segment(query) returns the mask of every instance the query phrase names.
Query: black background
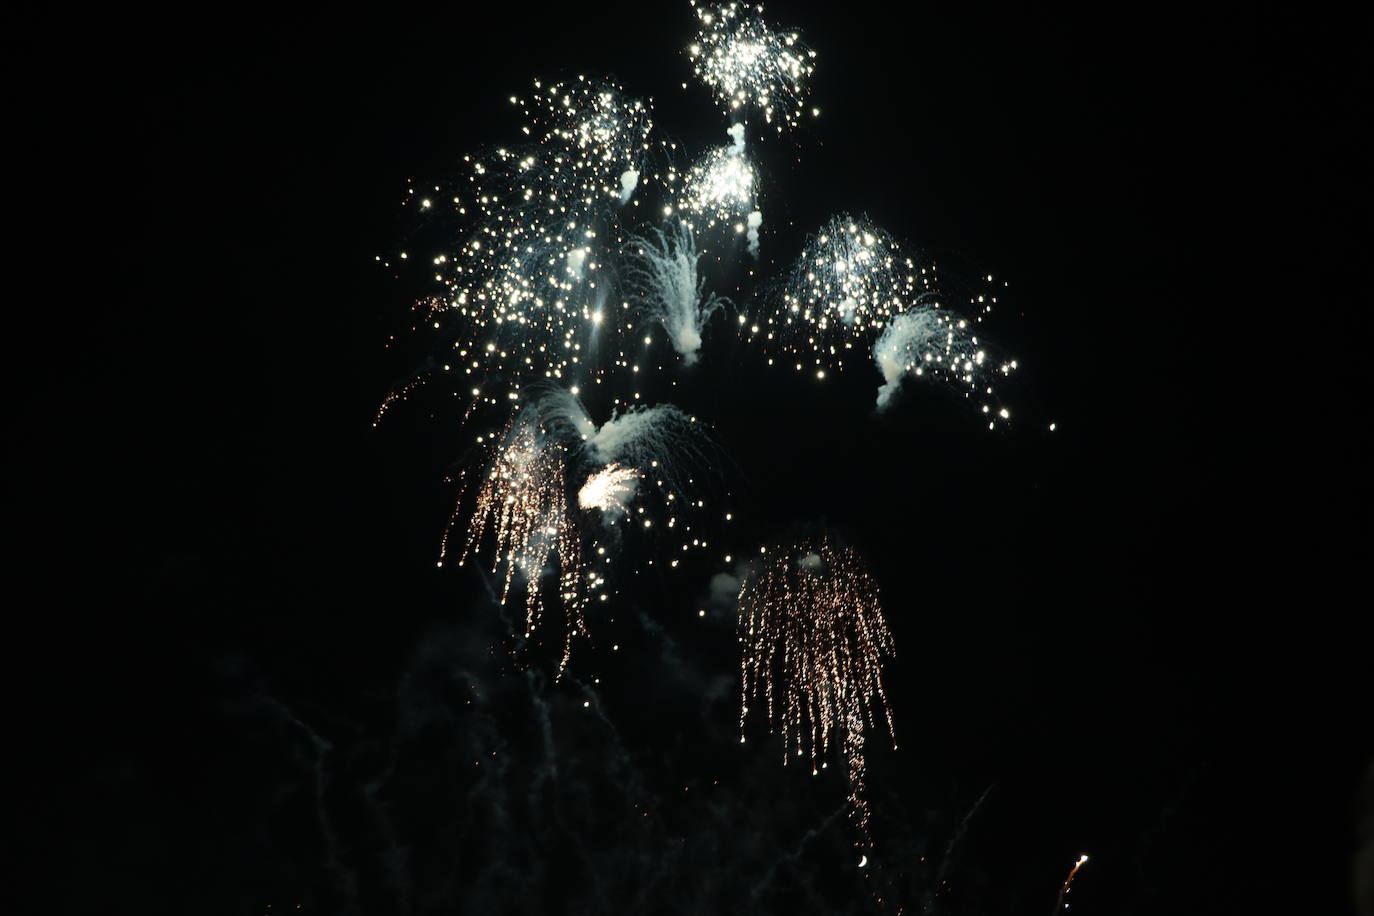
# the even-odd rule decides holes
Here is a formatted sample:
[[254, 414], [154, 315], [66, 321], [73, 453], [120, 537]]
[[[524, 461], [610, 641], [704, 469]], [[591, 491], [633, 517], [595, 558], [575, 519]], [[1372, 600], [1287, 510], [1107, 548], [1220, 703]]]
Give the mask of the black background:
[[[869, 751], [879, 861], [866, 879], [850, 857], [839, 784], [778, 767], [774, 745], [736, 742], [736, 652], [728, 613], [698, 618], [708, 575], [634, 583], [573, 681], [555, 685], [512, 664], [477, 574], [434, 568], [436, 543], [454, 494], [441, 480], [462, 452], [456, 414], [422, 399], [373, 429], [374, 407], [416, 354], [384, 349], [421, 286], [392, 278], [373, 258], [405, 246], [405, 180], [449, 177], [464, 151], [516, 138], [507, 98], [537, 76], [610, 75], [655, 102], [657, 122], [693, 150], [724, 141], [724, 124], [679, 54], [693, 28], [687, 4], [610, 4], [302, 16], [228, 10], [15, 23], [7, 40], [19, 161], [11, 175], [29, 242], [13, 248], [15, 507], [10, 739], [32, 767], [14, 790], [23, 828], [13, 862], [34, 874], [57, 866], [36, 912], [870, 912], [879, 893], [908, 912], [1048, 912], [1070, 863], [1090, 853], [1073, 892], [1075, 913], [1348, 912], [1357, 787], [1371, 756], [1368, 662], [1357, 622], [1368, 615], [1367, 186], [1367, 25], [1238, 7], [1008, 13], [960, 4], [894, 13], [857, 4], [775, 4], [767, 12], [819, 51], [813, 99], [824, 115], [799, 132], [758, 142], [765, 171], [765, 269], [787, 263], [806, 231], [834, 211], [864, 212], [897, 235], [1010, 282], [994, 327], [1024, 367], [1016, 385], [1030, 419], [991, 434], [953, 398], [912, 391], [887, 415], [871, 412], [876, 379], [854, 371], [824, 386], [769, 369], [723, 325], [671, 396], [709, 421], [740, 470], [740, 551], [796, 522], [825, 519], [863, 548], [879, 578], [900, 654], [889, 671], [901, 751]], [[506, 764], [495, 784], [469, 774], [474, 748]]]

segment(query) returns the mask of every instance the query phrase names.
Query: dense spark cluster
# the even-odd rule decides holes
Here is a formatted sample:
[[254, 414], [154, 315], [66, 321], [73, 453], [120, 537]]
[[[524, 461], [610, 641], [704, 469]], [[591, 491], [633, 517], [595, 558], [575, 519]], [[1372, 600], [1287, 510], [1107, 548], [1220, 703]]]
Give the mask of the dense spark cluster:
[[543, 580], [548, 569], [555, 569], [567, 623], [560, 673], [569, 661], [573, 637], [587, 634], [584, 612], [590, 593], [605, 581], [596, 573], [587, 570], [582, 558], [581, 539], [567, 505], [565, 479], [566, 448], [551, 439], [524, 411], [513, 418], [495, 446], [491, 464], [478, 487], [460, 559], [460, 565], [480, 549], [489, 532], [494, 542], [492, 573], [504, 570], [504, 584], [499, 601], [505, 604], [517, 579], [523, 581], [526, 594], [526, 639], [530, 637], [540, 622], [544, 606]]
[[666, 231], [651, 227], [646, 234], [633, 237], [627, 245], [620, 283], [642, 318], [659, 323], [667, 332], [670, 345], [690, 365], [696, 361], [702, 342], [703, 327], [713, 313], [728, 301], [707, 291], [704, 278], [698, 275], [698, 264], [701, 254], [697, 249], [691, 225], [681, 221], [668, 223]]
[[843, 368], [845, 359], [856, 346], [866, 350], [868, 342], [898, 314], [935, 296], [937, 279], [934, 264], [923, 264], [902, 249], [888, 233], [865, 219], [842, 215], [832, 217], [821, 230], [813, 234], [771, 297], [776, 304], [772, 314], [750, 328], [751, 336], [763, 335], [767, 347], [788, 354], [797, 370], [810, 369], [823, 375], [826, 370]]
[[981, 398], [980, 409], [989, 419], [990, 429], [1000, 420], [1009, 419], [1010, 413], [1006, 407], [995, 407], [991, 401], [994, 392], [989, 379], [994, 374], [1006, 376], [1017, 368], [1016, 360], [994, 361], [971, 328], [969, 320], [949, 313], [933, 305], [924, 304], [893, 318], [874, 345], [873, 358], [885, 381], [878, 391], [877, 405], [880, 410], [888, 406], [904, 379], [910, 377], [931, 381], [962, 389], [969, 398]]
[[613, 462], [590, 476], [579, 490], [578, 503], [581, 508], [598, 510], [607, 514], [624, 515], [635, 493], [642, 475], [637, 469], [623, 467]]
[[457, 251], [433, 256], [436, 279], [445, 286], [444, 311], [454, 330], [449, 364], [469, 375], [500, 373], [517, 378], [562, 378], [584, 363], [591, 340], [601, 325], [607, 289], [603, 260], [615, 251], [609, 218], [632, 197], [651, 153], [653, 127], [650, 110], [644, 102], [626, 97], [617, 85], [579, 79], [549, 86], [536, 81], [529, 99], [511, 98], [525, 113], [528, 142], [479, 157], [468, 156], [467, 186], [441, 204], [420, 194], [420, 208], [449, 207], [474, 227]]
[[762, 214], [757, 205], [757, 172], [745, 149], [745, 127], [736, 123], [728, 131], [732, 140], [731, 145], [711, 150], [690, 167], [684, 178], [676, 206], [686, 222], [697, 228], [710, 229], [726, 227], [735, 234], [747, 234], [751, 255], [758, 257], [758, 232], [762, 222]]
[[852, 820], [861, 837], [867, 838], [868, 810], [863, 789], [864, 766], [863, 753], [864, 733], [876, 723], [875, 705], [881, 708], [889, 735], [895, 734], [881, 679], [882, 660], [894, 653], [893, 641], [881, 609], [877, 585], [857, 552], [823, 535], [816, 540], [800, 540], [766, 548], [742, 583], [739, 598], [739, 637], [742, 647], [742, 698], [740, 720], [742, 731], [752, 702], [763, 701], [770, 728], [784, 737], [784, 764], [791, 755], [808, 757], [814, 774], [820, 757], [829, 749], [832, 733], [839, 729], [842, 748], [848, 763]]
[[699, 34], [688, 49], [696, 76], [713, 92], [722, 108], [731, 115], [752, 110], [758, 112], [781, 133], [785, 127], [794, 127], [802, 119], [808, 87], [807, 81], [813, 72], [816, 54], [801, 42], [797, 32], [775, 32], [761, 17], [762, 8], [741, 1], [718, 5], [698, 5], [692, 1], [700, 26]]

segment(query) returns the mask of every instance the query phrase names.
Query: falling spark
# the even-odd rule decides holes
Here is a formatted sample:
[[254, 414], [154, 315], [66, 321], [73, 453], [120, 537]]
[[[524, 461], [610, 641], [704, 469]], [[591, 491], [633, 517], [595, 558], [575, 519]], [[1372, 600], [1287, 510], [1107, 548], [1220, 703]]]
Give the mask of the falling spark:
[[699, 33], [688, 49], [696, 76], [712, 91], [723, 111], [733, 117], [752, 111], [761, 112], [766, 123], [774, 124], [779, 133], [797, 124], [803, 116], [808, 89], [807, 81], [814, 71], [815, 53], [801, 42], [797, 33], [774, 31], [761, 16], [761, 9], [744, 2], [698, 5], [692, 1], [700, 26]]
[[878, 588], [857, 552], [822, 535], [818, 540], [802, 540], [766, 548], [740, 587], [739, 635], [742, 647], [741, 735], [752, 702], [762, 698], [770, 728], [784, 737], [784, 764], [790, 756], [807, 757], [814, 773], [836, 730], [848, 765], [851, 820], [864, 846], [868, 844], [869, 812], [864, 789], [865, 767], [863, 753], [865, 732], [875, 724], [874, 705], [881, 708], [889, 736], [894, 734], [891, 712], [881, 681], [881, 661], [893, 654], [893, 641], [881, 610]]
[[[573, 638], [587, 633], [584, 611], [591, 589], [599, 584], [597, 577], [584, 571], [580, 537], [567, 506], [565, 492], [565, 448], [549, 438], [525, 411], [513, 417], [495, 449], [491, 464], [478, 488], [459, 563], [463, 563], [479, 549], [490, 533], [494, 545], [492, 567], [493, 574], [504, 568], [504, 583], [499, 601], [504, 605], [517, 581], [523, 581], [526, 594], [525, 638], [531, 637], [541, 621], [545, 599], [542, 584], [547, 569], [554, 567], [567, 622], [559, 675], [568, 666]], [[447, 534], [441, 552], [441, 563], [447, 547]]]

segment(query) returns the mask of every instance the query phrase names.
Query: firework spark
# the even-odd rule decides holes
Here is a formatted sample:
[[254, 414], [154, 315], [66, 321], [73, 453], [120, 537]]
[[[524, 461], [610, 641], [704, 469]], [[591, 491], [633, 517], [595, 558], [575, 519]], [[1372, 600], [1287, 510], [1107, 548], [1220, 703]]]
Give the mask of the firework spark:
[[[672, 405], [635, 406], [616, 413], [598, 428], [577, 395], [554, 384], [539, 382], [521, 391], [523, 405], [515, 428], [535, 429], [544, 454], [558, 457], [560, 471], [568, 480], [582, 480], [576, 492], [580, 508], [601, 508], [602, 529], [610, 529], [616, 522], [673, 538], [671, 567], [677, 567], [684, 552], [707, 549], [709, 542], [701, 530], [709, 481], [716, 473], [722, 456], [703, 423]], [[610, 543], [591, 545], [600, 561], [609, 564], [614, 552]], [[606, 580], [599, 575], [588, 578], [598, 589]]]
[[808, 89], [807, 81], [813, 72], [816, 54], [801, 42], [797, 33], [774, 31], [761, 16], [761, 9], [744, 2], [732, 2], [720, 5], [698, 5], [692, 1], [700, 26], [699, 34], [688, 49], [696, 76], [712, 91], [723, 110], [732, 116], [753, 110], [762, 114], [766, 123], [773, 124], [780, 134], [785, 128], [795, 126], [803, 116]]
[[[504, 567], [504, 584], [499, 601], [505, 604], [517, 580], [523, 581], [526, 594], [525, 638], [531, 637], [541, 621], [544, 604], [543, 580], [548, 569], [555, 569], [567, 622], [560, 675], [569, 661], [573, 638], [587, 634], [584, 612], [590, 593], [605, 581], [596, 573], [587, 571], [582, 557], [581, 539], [567, 505], [564, 468], [566, 457], [565, 447], [553, 440], [523, 411], [512, 419], [495, 447], [491, 464], [478, 488], [460, 559], [460, 565], [479, 550], [489, 533], [494, 543], [492, 570], [495, 574]], [[440, 560], [441, 565], [448, 541], [446, 533]]]
[[763, 322], [750, 328], [752, 336], [762, 332], [766, 346], [787, 354], [797, 370], [815, 370], [821, 377], [829, 369], [842, 369], [849, 352], [859, 346], [866, 351], [868, 342], [897, 315], [936, 294], [936, 273], [933, 265], [918, 263], [915, 257], [905, 252], [889, 234], [865, 219], [841, 215], [832, 217], [822, 229], [811, 236], [772, 297], [779, 305]]
[[702, 342], [702, 327], [713, 313], [728, 301], [705, 290], [705, 279], [698, 275], [699, 253], [696, 248], [692, 228], [686, 223], [680, 221], [668, 226], [667, 232], [652, 227], [646, 235], [634, 237], [627, 248], [622, 281], [642, 315], [661, 324], [667, 332], [670, 344], [689, 365], [696, 361]]
[[989, 380], [993, 374], [1007, 376], [1018, 367], [1015, 360], [997, 361], [992, 359], [967, 320], [929, 304], [923, 304], [892, 319], [873, 347], [873, 358], [885, 381], [878, 391], [877, 405], [880, 410], [888, 406], [904, 379], [910, 377], [937, 382], [964, 390], [967, 397], [981, 399], [981, 411], [989, 417], [989, 428], [994, 427], [997, 421], [1010, 419], [1008, 408], [995, 406], [991, 401], [994, 392]]
[[616, 462], [647, 470], [667, 502], [687, 511], [702, 504], [697, 494], [698, 475], [710, 472], [715, 466], [718, 453], [703, 424], [670, 403], [646, 407], [637, 407], [618, 413], [600, 427], [587, 443], [589, 454], [599, 461]]
[[580, 489], [578, 495], [579, 506], [585, 509], [596, 509], [608, 514], [623, 515], [638, 486], [641, 474], [637, 469], [622, 467], [614, 462], [589, 477]]
[[1073, 881], [1080, 868], [1089, 860], [1089, 855], [1083, 854], [1074, 863], [1060, 888], [1052, 915], [1061, 913], [1068, 908], [1066, 899], [1071, 890]]
[[611, 216], [631, 199], [651, 158], [653, 124], [647, 103], [626, 97], [618, 85], [583, 78], [550, 86], [537, 81], [528, 99], [510, 98], [525, 114], [523, 132], [531, 141], [466, 159], [470, 170], [464, 187], [444, 198], [412, 192], [411, 201], [423, 211], [445, 210], [471, 228], [456, 251], [442, 251], [432, 257], [436, 280], [445, 287], [442, 310], [433, 327], [451, 331], [449, 370], [476, 377], [499, 373], [515, 378], [559, 378], [583, 368], [592, 337], [601, 329], [607, 282], [602, 280], [605, 258], [619, 247], [607, 239], [613, 232]]
[[869, 813], [864, 790], [864, 736], [875, 723], [874, 705], [880, 707], [890, 736], [894, 734], [891, 712], [881, 682], [881, 660], [893, 654], [893, 641], [881, 610], [877, 586], [855, 549], [835, 544], [824, 535], [817, 540], [802, 540], [766, 548], [740, 587], [739, 637], [742, 645], [742, 731], [753, 701], [764, 700], [769, 726], [784, 737], [784, 764], [791, 755], [808, 757], [814, 774], [837, 729], [848, 765], [852, 823], [866, 844]]
[[762, 214], [757, 205], [757, 171], [745, 150], [745, 128], [743, 124], [735, 124], [728, 130], [732, 143], [709, 151], [688, 170], [683, 182], [677, 208], [687, 222], [697, 229], [713, 229], [719, 226], [728, 227], [736, 234], [747, 234], [750, 254], [757, 259]]

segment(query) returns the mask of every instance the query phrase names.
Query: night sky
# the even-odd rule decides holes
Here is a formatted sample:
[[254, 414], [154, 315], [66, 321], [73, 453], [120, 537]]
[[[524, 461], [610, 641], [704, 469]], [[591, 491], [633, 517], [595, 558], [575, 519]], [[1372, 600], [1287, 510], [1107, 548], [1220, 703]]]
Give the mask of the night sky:
[[1079, 854], [1071, 913], [1350, 913], [1360, 791], [1373, 756], [1369, 613], [1368, 24], [1181, 6], [1050, 13], [918, 4], [900, 19], [877, 3], [774, 3], [765, 12], [819, 52], [811, 96], [823, 116], [782, 137], [751, 133], [766, 195], [761, 275], [776, 273], [831, 212], [863, 213], [956, 271], [1007, 281], [988, 333], [1021, 362], [1005, 392], [1027, 419], [991, 432], [956, 394], [911, 386], [890, 412], [872, 410], [878, 377], [862, 362], [823, 382], [774, 368], [721, 321], [690, 369], [658, 341], [653, 399], [671, 399], [712, 426], [737, 522], [723, 543], [743, 554], [799, 525], [825, 525], [862, 551], [878, 581], [898, 650], [886, 676], [901, 749], [869, 743], [874, 862], [857, 869], [840, 764], [814, 779], [757, 725], [741, 745], [735, 608], [709, 592], [712, 563], [625, 575], [614, 608], [590, 616], [595, 642], [555, 684], [556, 644], [512, 656], [505, 617], [478, 570], [434, 566], [455, 489], [444, 481], [470, 451], [459, 402], [438, 389], [399, 407], [374, 429], [376, 406], [427, 354], [402, 337], [424, 277], [386, 270], [374, 258], [406, 248], [416, 223], [400, 204], [408, 183], [452, 179], [466, 152], [519, 139], [509, 99], [536, 77], [609, 76], [655, 103], [656, 123], [692, 151], [723, 143], [726, 121], [690, 74], [688, 4], [609, 3], [319, 15], [189, 11], [168, 21], [132, 13], [14, 28], [6, 41], [23, 165], [10, 173], [34, 250], [10, 248], [18, 364], [9, 497], [23, 541], [12, 553], [9, 743], [27, 765], [11, 796], [22, 826], [10, 869], [54, 874], [17, 913], [859, 913], [1046, 914]]

